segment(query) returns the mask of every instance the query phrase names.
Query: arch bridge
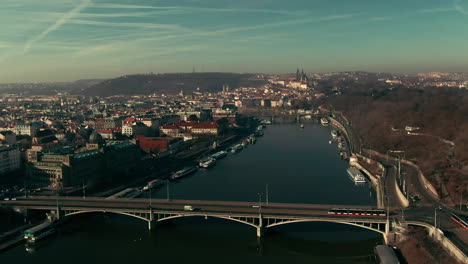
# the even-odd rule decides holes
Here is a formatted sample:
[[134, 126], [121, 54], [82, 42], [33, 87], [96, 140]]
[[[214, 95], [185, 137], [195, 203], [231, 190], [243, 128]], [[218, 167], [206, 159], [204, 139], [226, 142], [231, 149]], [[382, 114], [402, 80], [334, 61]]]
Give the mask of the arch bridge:
[[[241, 223], [255, 228], [258, 237], [263, 236], [267, 228], [288, 224], [304, 222], [327, 222], [351, 225], [381, 233], [386, 241], [391, 228], [389, 217], [369, 216], [342, 216], [328, 214], [329, 208], [350, 208], [350, 206], [301, 204], [271, 203], [267, 204], [247, 202], [204, 201], [148, 199], [133, 199], [117, 198], [113, 199], [95, 198], [59, 197], [34, 197], [30, 198], [22, 198], [15, 201], [4, 201], [0, 202], [16, 208], [46, 210], [53, 210], [59, 219], [79, 214], [96, 212], [121, 214], [146, 221], [150, 230], [154, 228], [158, 222], [185, 217], [210, 217], [223, 219]], [[357, 209], [371, 209], [371, 207], [361, 206], [351, 206]]]

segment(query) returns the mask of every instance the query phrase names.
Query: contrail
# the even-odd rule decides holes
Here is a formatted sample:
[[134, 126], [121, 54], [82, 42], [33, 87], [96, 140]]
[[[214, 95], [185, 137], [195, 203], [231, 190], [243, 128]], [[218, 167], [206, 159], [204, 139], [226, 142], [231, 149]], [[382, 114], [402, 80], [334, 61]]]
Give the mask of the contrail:
[[79, 13], [85, 8], [90, 5], [92, 1], [90, 0], [83, 0], [80, 4], [75, 7], [69, 12], [65, 14], [60, 18], [51, 26], [49, 27], [33, 38], [26, 43], [23, 49], [23, 54], [27, 53], [33, 46], [37, 41], [39, 41], [45, 37], [51, 32], [58, 29], [70, 19], [74, 16]]

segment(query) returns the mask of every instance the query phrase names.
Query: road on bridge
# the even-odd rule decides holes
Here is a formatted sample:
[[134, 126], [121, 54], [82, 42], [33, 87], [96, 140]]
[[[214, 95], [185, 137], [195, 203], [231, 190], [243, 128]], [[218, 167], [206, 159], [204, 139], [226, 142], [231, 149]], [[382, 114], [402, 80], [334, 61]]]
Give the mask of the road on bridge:
[[[350, 208], [350, 206], [342, 205], [325, 205], [303, 204], [270, 203], [248, 202], [218, 201], [182, 200], [146, 199], [137, 199], [119, 198], [109, 199], [94, 197], [83, 198], [71, 197], [35, 197], [23, 198], [25, 197], [12, 201], [0, 201], [0, 204], [6, 205], [18, 208], [24, 208], [50, 210], [54, 210], [59, 206], [61, 210], [69, 210], [110, 211], [124, 211], [147, 212], [151, 208], [156, 211], [179, 212], [186, 214], [215, 213], [236, 214], [242, 214], [246, 216], [257, 216], [260, 212], [263, 217], [272, 216], [292, 216], [290, 217], [308, 216], [334, 218], [340, 219], [347, 216], [328, 215], [329, 208]], [[381, 220], [386, 217], [368, 216], [358, 216], [359, 219], [369, 219], [374, 220], [378, 218]], [[369, 206], [352, 206], [352, 208], [359, 209], [376, 209]], [[194, 210], [185, 210], [185, 205], [190, 205]]]

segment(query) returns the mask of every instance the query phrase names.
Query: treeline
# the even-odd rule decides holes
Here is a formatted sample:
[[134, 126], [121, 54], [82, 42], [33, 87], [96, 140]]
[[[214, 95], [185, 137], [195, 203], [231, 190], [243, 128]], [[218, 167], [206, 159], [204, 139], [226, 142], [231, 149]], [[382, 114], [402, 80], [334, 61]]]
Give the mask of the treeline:
[[216, 92], [221, 91], [223, 86], [229, 86], [230, 90], [243, 86], [259, 86], [267, 83], [267, 81], [255, 79], [255, 75], [251, 74], [221, 73], [170, 73], [166, 74], [150, 74], [128, 75], [113, 79], [104, 81], [98, 84], [92, 86], [82, 91], [76, 91], [84, 95], [97, 96], [128, 95], [161, 93], [172, 94], [179, 93], [180, 91], [189, 92], [197, 91], [204, 92]]

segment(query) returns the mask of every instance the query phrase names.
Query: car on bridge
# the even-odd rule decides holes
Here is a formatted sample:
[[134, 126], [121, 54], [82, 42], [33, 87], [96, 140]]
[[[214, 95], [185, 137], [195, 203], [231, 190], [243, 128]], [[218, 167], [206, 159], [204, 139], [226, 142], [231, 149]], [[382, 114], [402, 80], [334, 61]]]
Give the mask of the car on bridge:
[[185, 211], [193, 211], [197, 210], [197, 209], [190, 205], [185, 205], [184, 208]]

